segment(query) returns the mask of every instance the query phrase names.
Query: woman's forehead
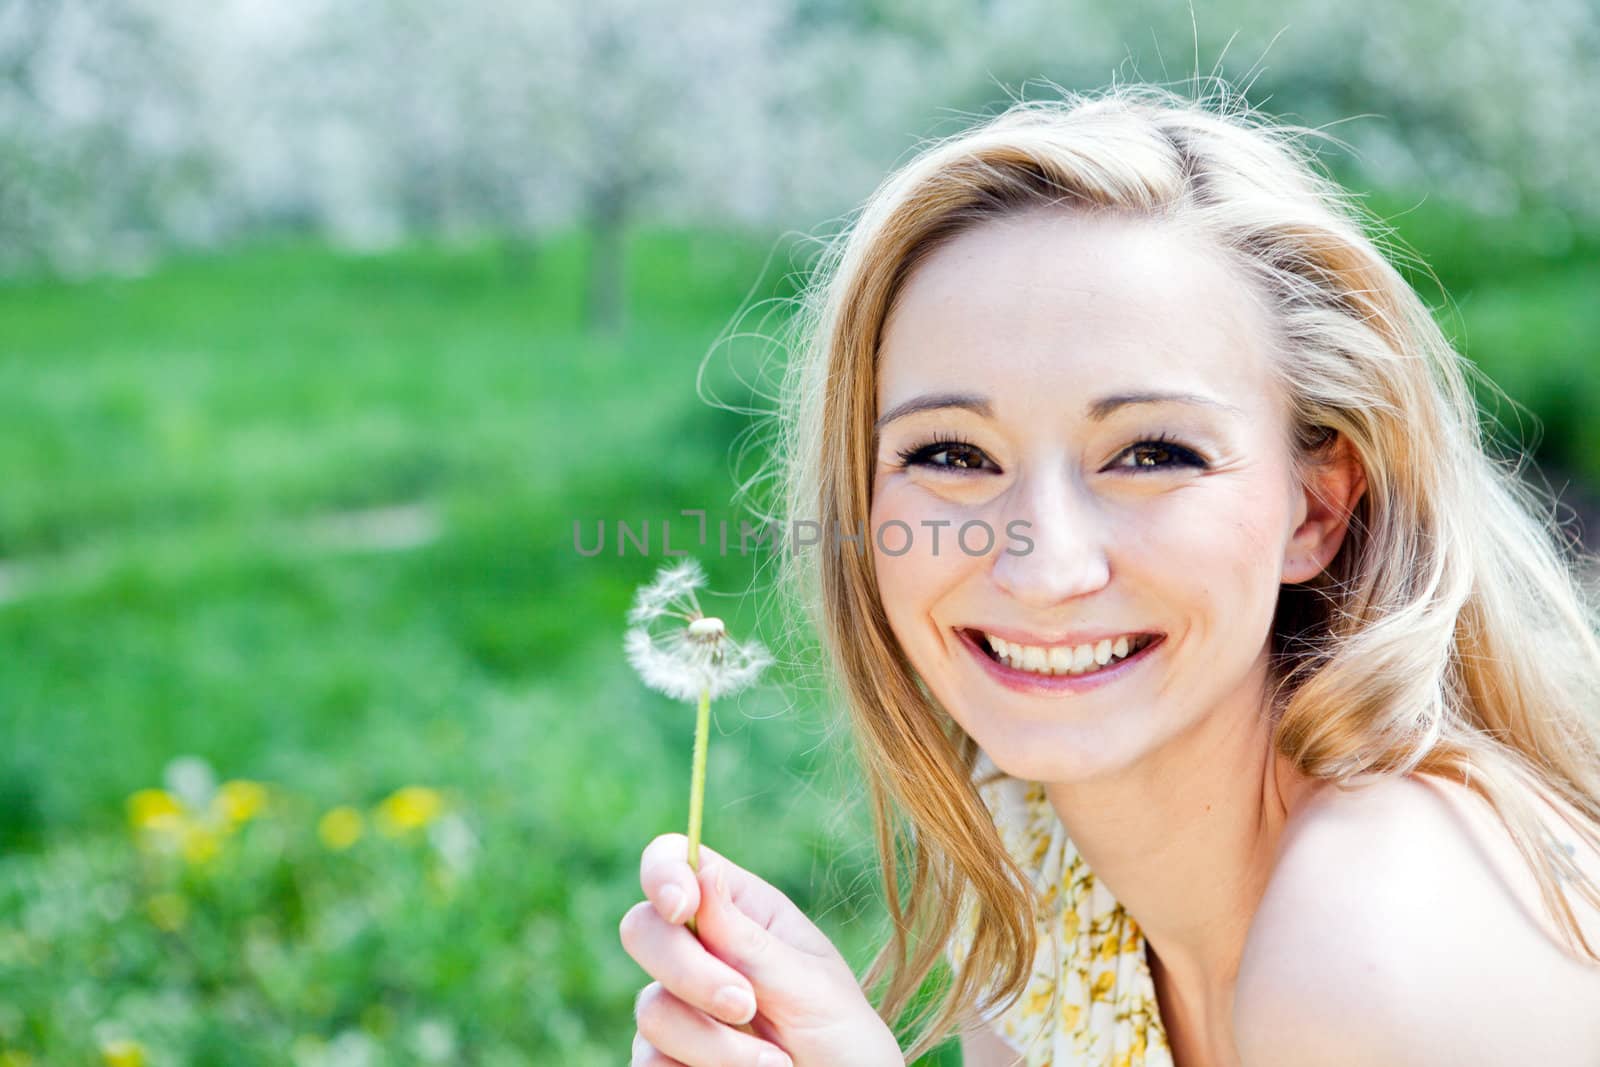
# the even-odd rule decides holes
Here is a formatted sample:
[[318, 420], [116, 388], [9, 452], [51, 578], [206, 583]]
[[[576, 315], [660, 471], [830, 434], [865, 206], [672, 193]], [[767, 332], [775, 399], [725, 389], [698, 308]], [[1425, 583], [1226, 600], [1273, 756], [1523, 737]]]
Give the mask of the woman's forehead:
[[885, 326], [878, 356], [879, 407], [894, 406], [929, 388], [1085, 392], [1088, 385], [1133, 389], [1158, 388], [1233, 393], [1270, 392], [1267, 323], [1246, 282], [1221, 254], [1168, 226], [1151, 222], [1053, 214], [982, 225], [957, 237], [923, 262], [906, 283]]

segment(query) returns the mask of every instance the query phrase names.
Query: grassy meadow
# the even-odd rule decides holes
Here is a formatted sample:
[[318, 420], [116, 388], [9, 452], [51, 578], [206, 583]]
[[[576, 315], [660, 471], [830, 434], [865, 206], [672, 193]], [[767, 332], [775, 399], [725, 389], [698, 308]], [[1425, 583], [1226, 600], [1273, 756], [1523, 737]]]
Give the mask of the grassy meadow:
[[[630, 246], [627, 332], [607, 339], [581, 327], [585, 244], [572, 234], [530, 248], [431, 245], [363, 256], [285, 240], [174, 260], [141, 277], [0, 285], [0, 1067], [51, 1064], [618, 1064], [627, 1058], [633, 997], [647, 979], [617, 942], [617, 920], [638, 898], [638, 852], [657, 833], [685, 829], [694, 710], [646, 691], [621, 656], [624, 612], [661, 557], [576, 554], [573, 521], [649, 523], [656, 551], [661, 522], [690, 507], [736, 522], [734, 455], [748, 418], [702, 402], [695, 372], [742, 305], [787, 292], [794, 264], [764, 235], [649, 230]], [[1381, 205], [1449, 290], [1422, 289], [1469, 354], [1546, 422], [1539, 455], [1572, 476], [1599, 485], [1600, 240], [1535, 214], [1490, 225], [1414, 197]], [[863, 967], [882, 931], [868, 823], [849, 781], [840, 724], [807, 675], [785, 667], [756, 689], [713, 708], [705, 839], [783, 888]], [[721, 592], [737, 631], [776, 641], [761, 599], [771, 557], [701, 554]], [[735, 406], [753, 401], [736, 373], [763, 358], [757, 338], [712, 353], [707, 388]], [[951, 1046], [922, 1062], [958, 1064]], [[744, 327], [775, 330], [758, 308]]]

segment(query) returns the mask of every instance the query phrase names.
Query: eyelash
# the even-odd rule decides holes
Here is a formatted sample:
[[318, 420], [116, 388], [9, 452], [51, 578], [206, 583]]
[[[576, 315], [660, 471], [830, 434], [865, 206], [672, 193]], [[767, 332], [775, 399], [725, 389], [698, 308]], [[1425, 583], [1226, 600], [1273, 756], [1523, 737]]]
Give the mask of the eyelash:
[[[962, 438], [940, 436], [928, 442], [902, 450], [898, 453], [901, 469], [919, 465], [933, 470], [964, 474], [980, 473], [981, 468], [964, 468], [930, 462], [932, 457], [944, 452], [956, 449], [965, 449], [981, 454], [981, 450]], [[1119, 458], [1139, 448], [1153, 446], [1176, 458], [1169, 462], [1141, 467], [1123, 467], [1118, 469], [1159, 470], [1176, 466], [1186, 466], [1204, 469], [1208, 466], [1199, 455], [1163, 432], [1153, 437], [1136, 441], [1118, 454]]]

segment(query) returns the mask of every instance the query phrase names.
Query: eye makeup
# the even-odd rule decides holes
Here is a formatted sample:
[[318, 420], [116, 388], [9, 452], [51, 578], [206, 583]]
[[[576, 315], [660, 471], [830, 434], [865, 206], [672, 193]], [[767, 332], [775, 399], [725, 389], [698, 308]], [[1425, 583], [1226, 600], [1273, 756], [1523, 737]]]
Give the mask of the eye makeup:
[[[961, 476], [999, 470], [984, 452], [970, 441], [957, 435], [935, 434], [895, 453], [901, 470], [915, 468]], [[1210, 466], [1203, 456], [1168, 432], [1162, 431], [1138, 437], [1123, 448], [1104, 470], [1147, 471], [1181, 468], [1206, 469]], [[1136, 461], [1130, 465], [1115, 461], [1127, 456], [1159, 458], [1151, 462]]]

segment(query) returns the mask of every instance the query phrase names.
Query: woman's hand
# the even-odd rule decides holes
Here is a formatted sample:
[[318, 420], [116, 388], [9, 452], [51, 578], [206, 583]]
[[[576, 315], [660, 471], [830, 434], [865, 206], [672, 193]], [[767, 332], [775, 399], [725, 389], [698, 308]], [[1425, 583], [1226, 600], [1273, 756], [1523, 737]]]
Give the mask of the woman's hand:
[[[778, 889], [702, 844], [699, 877], [687, 864], [687, 837], [672, 832], [655, 838], [642, 852], [641, 882], [646, 898], [624, 914], [619, 928], [624, 949], [655, 979], [638, 996], [632, 1067], [770, 1067], [813, 1067], [905, 1067], [896, 1038], [868, 1002], [851, 969], [827, 937]], [[695, 916], [698, 937], [682, 925]]]

